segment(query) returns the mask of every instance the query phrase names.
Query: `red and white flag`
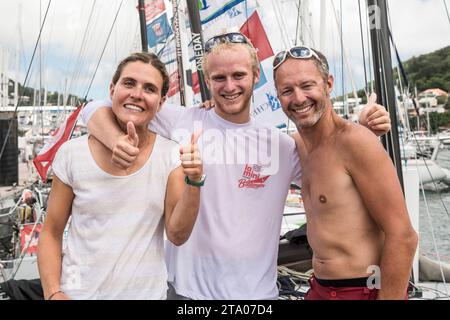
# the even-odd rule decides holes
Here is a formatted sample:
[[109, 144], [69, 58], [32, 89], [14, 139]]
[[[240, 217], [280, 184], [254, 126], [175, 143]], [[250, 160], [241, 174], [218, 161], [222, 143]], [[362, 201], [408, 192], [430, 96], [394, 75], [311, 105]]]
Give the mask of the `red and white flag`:
[[33, 231], [34, 224], [29, 224], [22, 226], [20, 232], [20, 240], [22, 251], [23, 253], [24, 251], [29, 254], [38, 252], [38, 244], [39, 236], [41, 232], [43, 225], [44, 224], [41, 223], [37, 224]]
[[49, 141], [47, 142], [39, 153], [34, 159], [33, 162], [42, 180], [45, 182], [47, 178], [47, 172], [54, 159], [56, 153], [60, 147], [65, 141], [69, 140], [75, 126], [79, 113], [82, 109], [82, 105], [79, 105], [73, 112], [69, 117], [66, 122], [61, 125], [53, 134]]
[[253, 45], [258, 51], [258, 57], [261, 62], [268, 58], [273, 56], [274, 54], [268, 38], [264, 29], [257, 11], [255, 11], [248, 19], [240, 29], [240, 32], [247, 36], [251, 41]]

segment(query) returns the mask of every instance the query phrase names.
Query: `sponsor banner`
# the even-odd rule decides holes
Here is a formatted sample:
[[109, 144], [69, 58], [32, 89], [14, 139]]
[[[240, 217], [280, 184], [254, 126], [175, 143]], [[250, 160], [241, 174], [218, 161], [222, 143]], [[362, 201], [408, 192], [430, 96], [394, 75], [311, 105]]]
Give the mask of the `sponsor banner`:
[[165, 11], [165, 5], [163, 0], [145, 0], [145, 12], [146, 22], [148, 23], [154, 19], [156, 17], [161, 14]]
[[205, 24], [215, 19], [231, 9], [237, 5], [243, 2], [243, 0], [233, 0], [229, 1], [215, 0], [198, 0], [200, 15], [202, 25]]
[[239, 27], [243, 25], [247, 19], [249, 15], [247, 14], [246, 7], [245, 3], [239, 3], [231, 8], [224, 12], [213, 20], [211, 20], [206, 23], [202, 21], [203, 35], [203, 40], [206, 41], [213, 36], [221, 33], [233, 31], [239, 32]]
[[179, 75], [178, 70], [175, 70], [174, 72], [169, 75], [169, 90], [167, 96], [170, 97], [174, 96], [176, 94], [180, 91], [179, 80]]
[[168, 21], [166, 12], [160, 16], [147, 24], [147, 38], [149, 47], [155, 47], [158, 43], [162, 43], [166, 42], [167, 38], [173, 33]]
[[161, 48], [157, 54], [161, 61], [166, 65], [177, 62], [176, 61], [176, 53], [175, 38], [171, 37], [165, 44], [162, 49]]
[[283, 127], [287, 122], [287, 118], [282, 110], [281, 105], [278, 99], [273, 80], [272, 59], [267, 59], [261, 63], [261, 70], [263, 70], [267, 81], [265, 84], [254, 90], [254, 97], [251, 112], [254, 117], [260, 121], [270, 126]]

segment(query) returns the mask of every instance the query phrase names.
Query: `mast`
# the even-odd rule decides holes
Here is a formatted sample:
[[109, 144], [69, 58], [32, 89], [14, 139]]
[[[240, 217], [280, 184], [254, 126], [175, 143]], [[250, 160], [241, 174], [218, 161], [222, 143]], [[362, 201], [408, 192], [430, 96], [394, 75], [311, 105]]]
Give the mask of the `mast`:
[[145, 7], [145, 0], [138, 0], [138, 7], [140, 23], [141, 39], [142, 51], [144, 52], [148, 52], [148, 46], [147, 31], [146, 26]]
[[180, 30], [179, 17], [178, 0], [172, 0], [173, 18], [173, 30], [175, 39], [176, 51], [176, 58], [178, 69], [178, 75], [180, 95], [180, 104], [184, 106], [186, 105], [185, 88], [184, 73], [182, 53], [181, 42]]
[[403, 190], [404, 190], [402, 168], [400, 152], [396, 106], [396, 100], [391, 59], [391, 49], [389, 39], [389, 29], [386, 0], [368, 0], [369, 22], [370, 26], [372, 50], [375, 80], [375, 91], [378, 96], [379, 102], [386, 107], [390, 115], [391, 123], [391, 131], [382, 137], [382, 141], [392, 160], [396, 168], [399, 179]]
[[323, 53], [325, 48], [325, 43], [326, 39], [325, 38], [326, 30], [327, 12], [326, 14], [327, 5], [325, 0], [321, 0], [320, 9], [320, 44], [319, 48]]
[[205, 82], [204, 75], [202, 69], [202, 61], [204, 52], [203, 48], [203, 44], [201, 24], [199, 11], [198, 4], [198, 0], [187, 0], [187, 4], [191, 26], [192, 39], [196, 64], [196, 66], [200, 88], [202, 100], [203, 101], [210, 99], [210, 95]]

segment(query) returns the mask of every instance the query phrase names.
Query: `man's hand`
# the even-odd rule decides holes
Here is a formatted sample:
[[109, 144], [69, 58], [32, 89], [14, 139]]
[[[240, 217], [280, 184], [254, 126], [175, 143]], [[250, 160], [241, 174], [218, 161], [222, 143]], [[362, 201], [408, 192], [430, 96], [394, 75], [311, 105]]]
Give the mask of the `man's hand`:
[[382, 136], [391, 130], [391, 126], [389, 114], [384, 107], [376, 103], [377, 95], [374, 93], [372, 93], [369, 98], [367, 104], [362, 111], [359, 117], [359, 123], [369, 129], [378, 136]]
[[122, 136], [115, 145], [112, 150], [112, 156], [111, 160], [114, 165], [122, 169], [126, 169], [130, 168], [133, 163], [136, 159], [139, 153], [138, 143], [139, 145], [139, 139], [134, 126], [133, 122], [127, 122], [127, 135]]
[[210, 99], [212, 100], [207, 100], [201, 104], [200, 105], [199, 107], [202, 108], [206, 108], [204, 109], [208, 110], [215, 107], [215, 103], [214, 100]]
[[190, 145], [186, 146], [180, 148], [180, 153], [181, 165], [183, 169], [184, 174], [192, 181], [200, 181], [202, 177], [203, 173], [203, 169], [202, 162], [198, 148], [197, 142], [201, 134], [201, 131], [195, 133], [191, 135], [191, 141]]

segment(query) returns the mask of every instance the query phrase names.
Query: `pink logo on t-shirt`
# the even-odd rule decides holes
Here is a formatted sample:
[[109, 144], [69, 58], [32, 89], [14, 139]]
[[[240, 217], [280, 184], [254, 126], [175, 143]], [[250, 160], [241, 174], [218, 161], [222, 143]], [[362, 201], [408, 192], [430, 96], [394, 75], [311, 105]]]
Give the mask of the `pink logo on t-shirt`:
[[239, 179], [239, 188], [251, 188], [256, 189], [265, 187], [265, 183], [270, 176], [261, 176], [260, 171], [261, 173], [262, 167], [258, 165], [249, 166], [251, 165], [245, 165], [245, 168], [241, 179]]

